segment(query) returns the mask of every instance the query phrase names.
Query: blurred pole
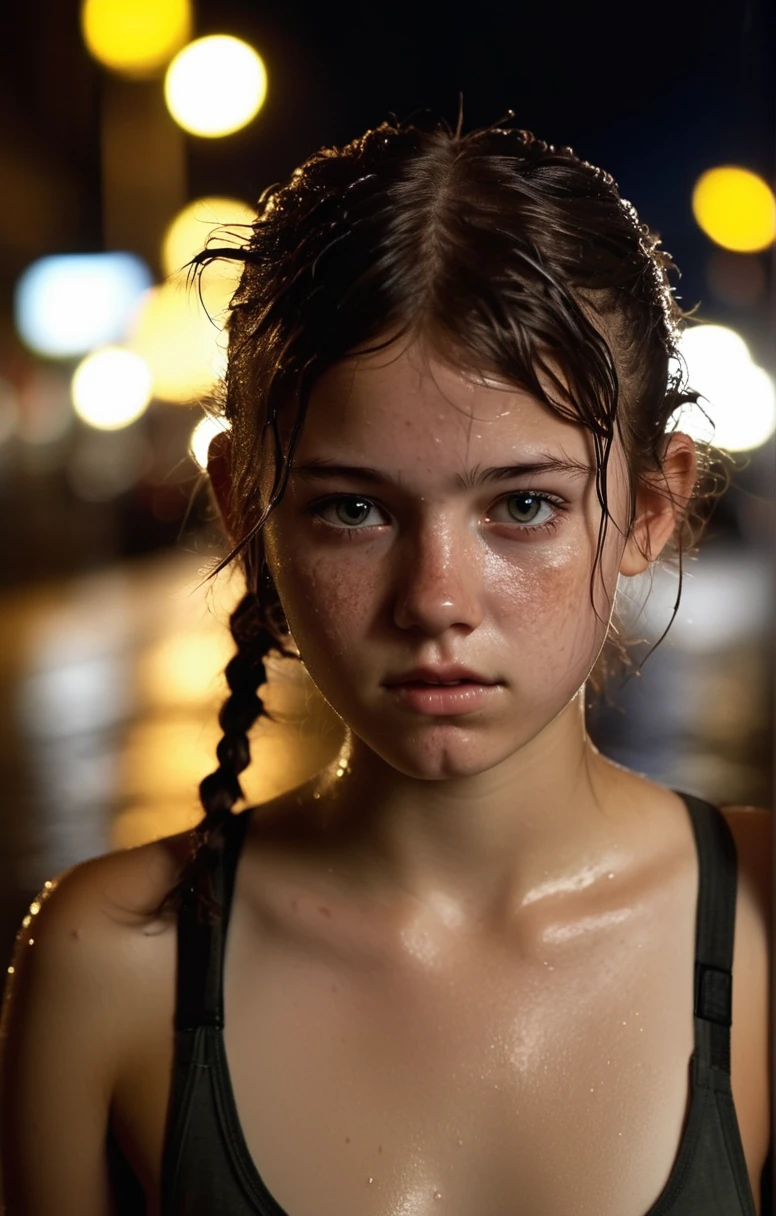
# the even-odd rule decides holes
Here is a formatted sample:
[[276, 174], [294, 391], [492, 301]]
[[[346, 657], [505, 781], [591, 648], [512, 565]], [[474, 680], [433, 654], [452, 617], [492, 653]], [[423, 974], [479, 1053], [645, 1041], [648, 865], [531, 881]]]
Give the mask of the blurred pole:
[[156, 276], [161, 276], [160, 253], [162, 238], [167, 225], [187, 201], [187, 176], [185, 135], [171, 117], [166, 107], [161, 79], [130, 81], [106, 72], [102, 79], [101, 133], [101, 166], [104, 245], [106, 249], [129, 250], [143, 257]]

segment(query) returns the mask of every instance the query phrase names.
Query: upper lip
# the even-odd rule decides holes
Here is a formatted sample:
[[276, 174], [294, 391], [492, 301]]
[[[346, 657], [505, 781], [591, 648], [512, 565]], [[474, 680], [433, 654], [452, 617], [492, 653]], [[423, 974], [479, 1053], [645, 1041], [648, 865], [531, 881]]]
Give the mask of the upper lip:
[[404, 673], [389, 677], [384, 682], [387, 687], [411, 682], [447, 683], [459, 680], [466, 680], [483, 684], [492, 684], [497, 682], [471, 669], [456, 665], [434, 667], [432, 666], [418, 667]]

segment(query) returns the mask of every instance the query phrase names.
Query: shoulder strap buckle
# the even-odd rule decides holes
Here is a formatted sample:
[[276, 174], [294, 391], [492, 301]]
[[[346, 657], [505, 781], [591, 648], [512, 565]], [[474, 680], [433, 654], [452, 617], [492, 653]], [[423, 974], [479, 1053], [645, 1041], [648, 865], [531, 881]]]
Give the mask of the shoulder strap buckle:
[[695, 968], [695, 1015], [705, 1020], [730, 1028], [732, 1024], [732, 975], [730, 969], [721, 969], [715, 966], [696, 961]]

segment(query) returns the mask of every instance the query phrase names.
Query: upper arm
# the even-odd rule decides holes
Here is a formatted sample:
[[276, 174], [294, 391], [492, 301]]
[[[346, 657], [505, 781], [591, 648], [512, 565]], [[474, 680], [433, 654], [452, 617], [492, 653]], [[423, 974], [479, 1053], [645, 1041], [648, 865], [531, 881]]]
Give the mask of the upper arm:
[[126, 1002], [120, 988], [122, 933], [118, 920], [111, 916], [105, 894], [111, 875], [112, 858], [102, 858], [75, 868], [45, 890], [33, 904], [20, 930], [7, 986], [0, 1041], [0, 1115], [2, 1119], [2, 1168], [7, 1216], [107, 1216], [111, 1209], [106, 1151], [106, 1139], [113, 1082], [127, 1018]]

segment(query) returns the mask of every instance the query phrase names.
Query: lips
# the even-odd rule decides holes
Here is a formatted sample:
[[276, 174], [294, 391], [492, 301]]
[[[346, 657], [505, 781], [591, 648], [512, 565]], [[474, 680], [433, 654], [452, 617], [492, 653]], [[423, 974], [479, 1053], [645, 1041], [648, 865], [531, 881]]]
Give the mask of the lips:
[[401, 685], [416, 684], [435, 686], [456, 686], [462, 684], [492, 685], [500, 682], [471, 669], [455, 665], [444, 667], [418, 667], [401, 674], [391, 676], [384, 681], [385, 686], [392, 687]]

